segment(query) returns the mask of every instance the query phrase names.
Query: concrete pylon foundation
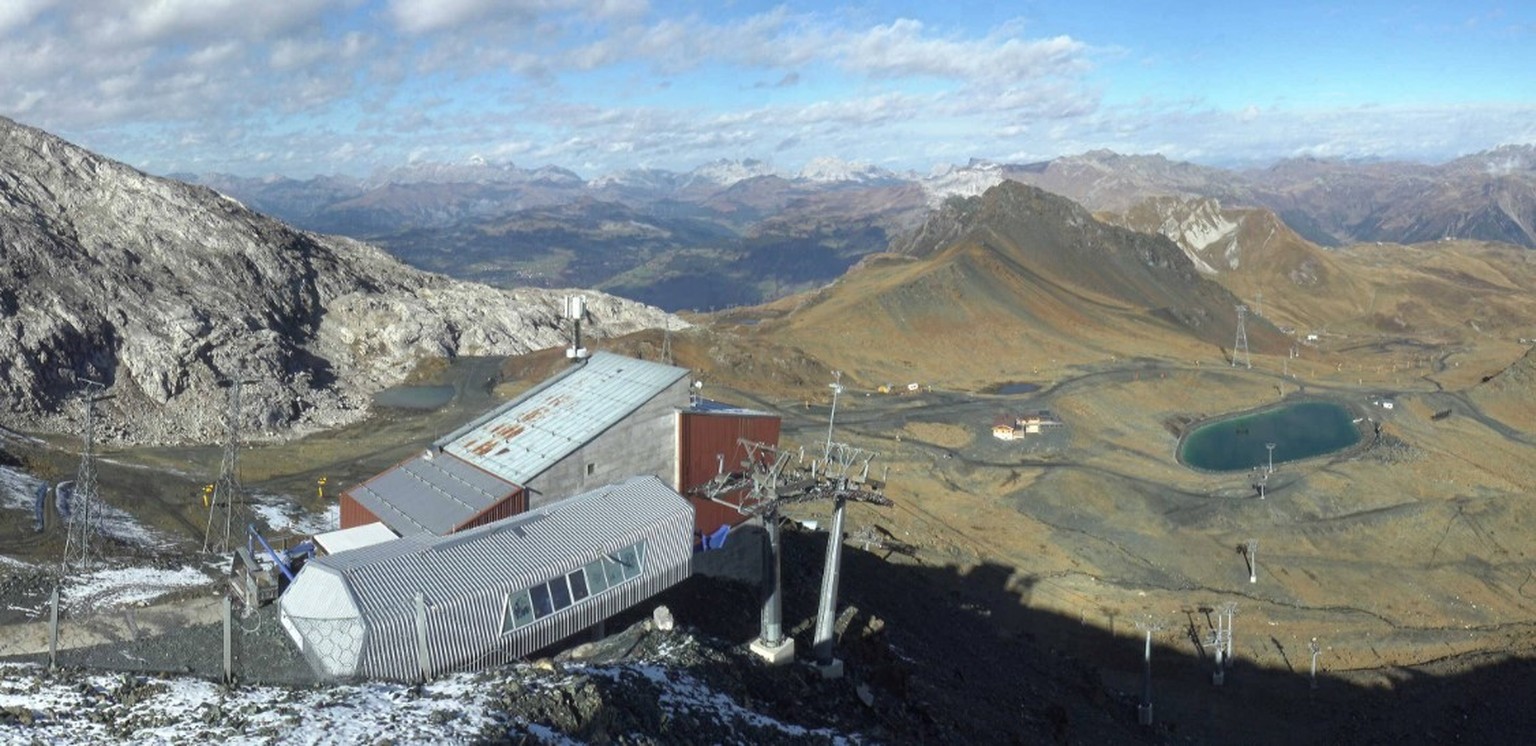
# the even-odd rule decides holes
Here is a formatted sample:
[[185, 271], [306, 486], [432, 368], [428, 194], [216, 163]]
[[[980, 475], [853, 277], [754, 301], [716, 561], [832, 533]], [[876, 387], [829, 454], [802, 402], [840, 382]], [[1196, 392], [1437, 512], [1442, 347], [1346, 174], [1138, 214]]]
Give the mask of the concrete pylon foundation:
[[760, 638], [753, 640], [748, 647], [750, 651], [761, 658], [770, 665], [781, 665], [794, 659], [795, 650], [794, 639], [785, 636], [777, 645], [767, 642]]
[[832, 658], [828, 663], [817, 663], [816, 666], [823, 679], [841, 679], [844, 675], [844, 664], [842, 660], [837, 658]]

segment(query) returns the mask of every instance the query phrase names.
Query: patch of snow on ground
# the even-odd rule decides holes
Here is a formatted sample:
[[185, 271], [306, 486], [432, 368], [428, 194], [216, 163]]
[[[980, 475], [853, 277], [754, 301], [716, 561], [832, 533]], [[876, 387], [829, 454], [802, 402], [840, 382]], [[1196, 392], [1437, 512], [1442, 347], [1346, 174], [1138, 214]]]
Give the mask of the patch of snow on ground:
[[[97, 527], [102, 534], [128, 544], [154, 549], [163, 549], [171, 546], [176, 542], [164, 534], [137, 521], [131, 514], [97, 499], [96, 504], [100, 521]], [[35, 505], [35, 489], [40, 480], [23, 472], [0, 466], [0, 507], [26, 510], [29, 521]], [[47, 519], [51, 525], [60, 520], [54, 503], [55, 499], [51, 492], [48, 498]]]
[[339, 527], [340, 517], [339, 503], [332, 503], [319, 513], [313, 513], [302, 510], [288, 496], [272, 494], [254, 494], [251, 509], [270, 531], [276, 533], [284, 533], [307, 536], [335, 530]]
[[172, 570], [143, 567], [126, 567], [101, 569], [82, 576], [70, 578], [66, 583], [63, 599], [66, 606], [73, 610], [99, 610], [149, 602], [159, 597], [175, 591], [210, 585], [214, 582], [206, 573], [192, 567], [185, 566]]
[[766, 730], [774, 730], [799, 739], [812, 734], [820, 739], [831, 739], [835, 743], [853, 743], [834, 731], [826, 729], [813, 730], [797, 725], [784, 723], [742, 706], [725, 694], [714, 690], [685, 671], [648, 664], [621, 667], [592, 667], [584, 670], [588, 674], [620, 681], [624, 671], [637, 673], [656, 685], [660, 692], [659, 703], [663, 710], [672, 715], [688, 713], [717, 722], [735, 722]]
[[0, 566], [12, 567], [26, 570], [37, 569], [35, 566], [27, 562], [4, 555], [0, 555]]
[[5, 467], [0, 467], [0, 507], [9, 508], [17, 508], [25, 510], [30, 516], [33, 510], [35, 498], [35, 489], [40, 480], [23, 472]]
[[[0, 735], [17, 741], [62, 744], [128, 742], [178, 744], [233, 743], [375, 743], [385, 738], [397, 743], [460, 743], [476, 741], [485, 728], [497, 722], [490, 712], [490, 688], [481, 684], [473, 674], [459, 674], [420, 686], [374, 683], [313, 689], [292, 689], [262, 686], [227, 689], [206, 681], [187, 677], [166, 678], [121, 674], [93, 675], [75, 683], [49, 674], [44, 667], [27, 664], [0, 664], [0, 710], [23, 708], [31, 714], [32, 725], [8, 724]], [[100, 722], [89, 722], [84, 714], [100, 714]]]
[[139, 522], [132, 515], [101, 500], [96, 500], [96, 505], [100, 522], [97, 527], [100, 533], [125, 543], [152, 549], [164, 549], [174, 546], [176, 541], [163, 533]]

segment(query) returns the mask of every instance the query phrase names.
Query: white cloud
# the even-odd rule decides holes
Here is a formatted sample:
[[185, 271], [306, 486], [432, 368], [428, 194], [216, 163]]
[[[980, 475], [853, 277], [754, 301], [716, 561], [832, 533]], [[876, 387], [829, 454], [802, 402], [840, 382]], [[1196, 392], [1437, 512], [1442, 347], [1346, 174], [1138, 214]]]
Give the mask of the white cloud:
[[1171, 158], [1243, 153], [1255, 158], [1296, 154], [1454, 154], [1503, 142], [1536, 139], [1530, 105], [1304, 110], [1274, 104], [1231, 111], [1211, 110], [1168, 90], [1135, 104], [1105, 104], [1105, 65], [1140, 54], [1058, 34], [1031, 37], [1019, 21], [976, 32], [938, 26], [918, 18], [876, 18], [869, 7], [810, 13], [784, 8], [731, 16], [731, 7], [671, 15], [640, 0], [81, 0], [0, 0], [0, 110], [114, 156], [164, 169], [343, 171], [357, 173], [416, 157], [455, 160], [472, 153], [608, 170], [644, 164], [679, 169], [719, 157], [791, 159], [825, 154], [910, 168], [935, 159], [1064, 153], [1104, 147], [1133, 152], [1166, 147]]
[[55, 4], [55, 0], [8, 0], [0, 5], [0, 36], [4, 35], [14, 28], [28, 24], [39, 14]]
[[1089, 67], [1086, 57], [1089, 46], [1066, 35], [1037, 40], [1024, 40], [1017, 37], [994, 35], [978, 39], [942, 38], [927, 34], [921, 22], [908, 18], [845, 37], [832, 51], [843, 67], [880, 76], [925, 75], [969, 81], [986, 80], [1016, 80], [1085, 72]]

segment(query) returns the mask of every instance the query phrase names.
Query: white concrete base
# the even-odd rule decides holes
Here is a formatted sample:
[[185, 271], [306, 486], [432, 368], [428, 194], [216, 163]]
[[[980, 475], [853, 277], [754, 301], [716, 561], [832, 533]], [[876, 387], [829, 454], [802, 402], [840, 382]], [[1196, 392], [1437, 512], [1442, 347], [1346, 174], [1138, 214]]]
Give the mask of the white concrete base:
[[844, 675], [844, 662], [840, 659], [834, 658], [829, 662], [824, 664], [818, 663], [816, 666], [823, 679], [841, 679]]
[[770, 665], [775, 666], [790, 662], [794, 659], [794, 639], [786, 637], [777, 645], [769, 644], [760, 638], [752, 641], [749, 646], [749, 650], [763, 659]]
[[1153, 722], [1153, 705], [1149, 703], [1147, 704], [1139, 704], [1137, 708], [1138, 720], [1139, 724], [1145, 726], [1150, 726]]

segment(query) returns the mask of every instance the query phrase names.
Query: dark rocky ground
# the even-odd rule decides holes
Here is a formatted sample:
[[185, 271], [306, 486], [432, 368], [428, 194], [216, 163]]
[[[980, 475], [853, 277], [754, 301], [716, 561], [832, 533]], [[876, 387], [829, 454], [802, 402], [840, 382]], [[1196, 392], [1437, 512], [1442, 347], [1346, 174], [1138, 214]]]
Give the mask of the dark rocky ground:
[[[1150, 728], [1136, 725], [1140, 641], [1020, 606], [1006, 568], [981, 565], [964, 574], [904, 556], [847, 546], [837, 654], [846, 663], [846, 677], [828, 681], [808, 662], [825, 535], [788, 526], [784, 533], [784, 629], [795, 638], [801, 663], [767, 668], [745, 649], [757, 632], [757, 591], [748, 583], [697, 576], [609, 623], [612, 634], [597, 644], [578, 639], [532, 662], [489, 671], [476, 679], [492, 691], [497, 717], [480, 735], [487, 742], [538, 742], [553, 733], [592, 743], [815, 743], [848, 739], [887, 743], [1299, 743], [1523, 743], [1536, 729], [1536, 713], [1523, 695], [1536, 685], [1536, 664], [1515, 656], [1464, 657], [1408, 669], [1322, 676], [1315, 691], [1300, 674], [1236, 665], [1221, 690], [1209, 684], [1209, 662], [1159, 642], [1154, 653], [1157, 723]], [[135, 642], [62, 652], [57, 678], [80, 681], [104, 670], [128, 672], [111, 691], [96, 692], [106, 702], [138, 701], [167, 673], [219, 679], [221, 628], [215, 623]], [[332, 685], [315, 681], [268, 608], [235, 623], [236, 686], [269, 682], [312, 692]], [[27, 713], [0, 713], [0, 740], [25, 738]], [[670, 608], [680, 625], [671, 633], [654, 629], [648, 618], [658, 603]], [[7, 579], [0, 588], [26, 590], [26, 582]], [[208, 711], [210, 723], [229, 729], [219, 712]]]

